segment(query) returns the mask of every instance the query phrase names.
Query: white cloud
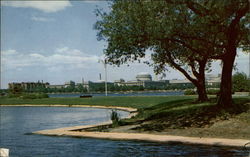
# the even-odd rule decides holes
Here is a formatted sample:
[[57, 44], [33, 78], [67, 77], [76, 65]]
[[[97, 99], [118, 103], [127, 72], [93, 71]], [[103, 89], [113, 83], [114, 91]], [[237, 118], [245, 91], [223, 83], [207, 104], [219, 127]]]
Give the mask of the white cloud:
[[70, 2], [67, 0], [63, 0], [65, 1], [1, 1], [1, 5], [3, 6], [7, 6], [21, 8], [30, 8], [37, 9], [44, 12], [48, 13], [55, 12], [65, 9], [67, 7], [68, 7], [72, 6]]
[[61, 48], [57, 48], [55, 51], [59, 53], [62, 53], [68, 51], [70, 49], [67, 47], [63, 47]]
[[31, 20], [41, 22], [50, 22], [55, 20], [53, 18], [41, 17], [36, 16], [32, 16], [31, 19]]
[[1, 55], [5, 56], [6, 55], [13, 55], [17, 54], [17, 51], [12, 49], [5, 51], [1, 51]]
[[98, 62], [99, 57], [95, 55], [88, 55], [84, 53], [79, 50], [75, 49], [63, 48], [59, 48], [61, 49], [56, 49], [56, 51], [50, 55], [46, 56], [38, 53], [32, 53], [26, 54], [20, 53], [15, 50], [12, 50], [2, 51], [2, 60], [3, 70], [14, 70], [18, 68], [24, 68], [41, 67], [49, 69], [47, 70], [64, 69], [68, 69], [75, 70], [81, 68], [87, 68], [92, 65], [97, 64]]

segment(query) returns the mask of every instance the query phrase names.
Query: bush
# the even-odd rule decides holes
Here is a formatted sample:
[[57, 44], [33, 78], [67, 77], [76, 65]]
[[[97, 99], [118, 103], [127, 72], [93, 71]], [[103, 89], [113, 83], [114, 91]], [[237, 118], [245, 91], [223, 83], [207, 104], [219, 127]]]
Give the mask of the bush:
[[36, 94], [37, 98], [41, 99], [42, 98], [49, 98], [48, 94], [44, 93], [38, 93], [40, 94]]
[[36, 94], [31, 93], [33, 94], [28, 94], [26, 93], [22, 95], [21, 98], [24, 99], [37, 99], [37, 98]]
[[219, 89], [209, 89], [208, 91], [207, 89], [207, 94], [212, 95], [218, 95], [220, 91]]
[[11, 98], [15, 98], [30, 99], [37, 99], [48, 98], [49, 97], [48, 94], [44, 93], [29, 93], [17, 94], [13, 94], [12, 93], [8, 94], [8, 97]]
[[18, 94], [8, 93], [8, 96], [6, 97], [11, 98], [17, 98], [21, 96], [23, 94]]
[[196, 95], [197, 93], [193, 90], [185, 90], [184, 95]]
[[237, 73], [233, 75], [233, 91], [236, 92], [246, 92], [250, 91], [249, 89], [250, 87], [250, 80], [247, 79], [247, 75], [243, 72], [239, 73], [241, 72], [237, 72]]
[[112, 110], [110, 118], [111, 118], [113, 125], [112, 123], [113, 127], [114, 127], [119, 125], [120, 117], [118, 113], [116, 112], [118, 111]]

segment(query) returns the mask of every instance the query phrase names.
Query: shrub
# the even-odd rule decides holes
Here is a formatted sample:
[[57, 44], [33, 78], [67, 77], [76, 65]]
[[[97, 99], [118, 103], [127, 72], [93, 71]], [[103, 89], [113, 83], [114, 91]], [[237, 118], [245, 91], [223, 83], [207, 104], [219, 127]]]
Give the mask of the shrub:
[[193, 90], [185, 90], [184, 95], [196, 95], [197, 93]]
[[20, 96], [20, 97], [24, 99], [35, 99], [48, 98], [48, 94], [44, 93], [26, 93]]
[[118, 111], [112, 110], [110, 118], [111, 118], [113, 127], [118, 126], [119, 125], [120, 117], [118, 113], [116, 112]]
[[27, 93], [24, 94], [20, 97], [23, 99], [36, 99], [37, 98], [36, 94], [30, 93], [29, 94]]
[[209, 89], [208, 91], [207, 89], [207, 94], [212, 95], [218, 95], [220, 91], [219, 89]]
[[44, 93], [39, 93], [35, 95], [38, 97], [36, 98], [48, 98], [49, 97], [48, 94]]
[[21, 96], [23, 94], [18, 94], [8, 93], [8, 96], [6, 97], [11, 98], [17, 98]]

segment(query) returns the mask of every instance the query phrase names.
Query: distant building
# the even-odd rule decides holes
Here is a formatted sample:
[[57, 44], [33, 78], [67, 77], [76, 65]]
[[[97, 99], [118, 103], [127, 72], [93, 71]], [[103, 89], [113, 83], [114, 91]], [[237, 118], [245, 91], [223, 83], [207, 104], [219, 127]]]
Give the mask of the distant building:
[[152, 76], [150, 74], [146, 73], [138, 73], [140, 74], [136, 75], [136, 80], [133, 80], [125, 82], [125, 80], [124, 79], [116, 80], [114, 82], [115, 85], [122, 86], [143, 86], [144, 88], [159, 87], [165, 86], [165, 85], [169, 83], [169, 81], [168, 80], [154, 81], [152, 80]]
[[211, 74], [207, 74], [206, 77], [206, 84], [212, 86], [216, 86], [220, 85], [221, 79], [221, 74], [215, 75]]
[[20, 82], [22, 83], [13, 82], [8, 84], [8, 88], [10, 89], [14, 89], [15, 87], [22, 88], [24, 90], [31, 90], [37, 88], [45, 88], [50, 85], [49, 84], [48, 82], [44, 83], [43, 84], [43, 80], [42, 82], [38, 81], [39, 82]]
[[53, 88], [51, 89], [55, 88], [58, 89], [70, 87], [75, 87], [75, 82], [70, 80], [70, 81], [64, 83], [66, 84], [60, 85], [49, 85], [45, 87], [47, 88]]
[[[218, 75], [208, 74], [207, 73], [206, 78], [205, 82], [206, 80], [206, 85], [212, 86], [216, 86], [220, 84], [221, 80], [221, 76], [220, 74]], [[192, 82], [186, 79], [182, 80], [179, 80], [175, 79], [173, 80], [169, 80], [169, 83], [173, 85], [180, 85], [187, 86], [192, 84]]]
[[65, 82], [64, 86], [65, 88], [70, 87], [75, 87], [75, 82], [71, 80], [69, 82]]
[[137, 81], [152, 81], [152, 76], [150, 74], [146, 73], [139, 73], [136, 77]]
[[65, 85], [49, 85], [45, 87], [47, 88], [56, 89], [60, 89], [65, 87]]
[[114, 81], [114, 85], [116, 85], [121, 86], [125, 81], [125, 80], [121, 78], [122, 79], [116, 80]]
[[169, 83], [175, 85], [176, 84], [180, 85], [187, 86], [192, 84], [192, 82], [186, 79], [182, 80], [172, 79], [174, 80], [169, 80]]

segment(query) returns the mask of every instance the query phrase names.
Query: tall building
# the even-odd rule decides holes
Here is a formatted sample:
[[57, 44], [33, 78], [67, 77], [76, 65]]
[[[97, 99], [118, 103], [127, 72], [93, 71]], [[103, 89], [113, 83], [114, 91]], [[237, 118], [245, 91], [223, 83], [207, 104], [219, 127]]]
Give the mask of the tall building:
[[169, 81], [167, 80], [154, 81], [152, 80], [152, 76], [150, 74], [146, 73], [140, 73], [136, 75], [136, 80], [132, 80], [125, 82], [125, 80], [123, 79], [117, 80], [113, 83], [116, 85], [121, 86], [143, 86], [145, 88], [158, 87], [162, 87], [169, 83]]
[[16, 87], [21, 88], [25, 90], [31, 90], [35, 88], [45, 88], [50, 85], [49, 84], [48, 82], [44, 83], [43, 84], [43, 80], [42, 82], [38, 81], [39, 82], [20, 82], [22, 83], [13, 82], [8, 84], [8, 88], [10, 89], [14, 89]]

